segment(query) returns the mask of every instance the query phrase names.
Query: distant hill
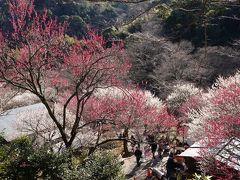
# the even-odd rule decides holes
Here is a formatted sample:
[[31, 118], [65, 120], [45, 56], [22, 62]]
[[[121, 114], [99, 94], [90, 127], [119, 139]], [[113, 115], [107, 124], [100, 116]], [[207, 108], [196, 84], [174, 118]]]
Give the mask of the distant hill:
[[[128, 10], [128, 5], [113, 3], [115, 4], [101, 3], [90, 3], [86, 1], [56, 0], [35, 0], [35, 8], [39, 11], [43, 10], [45, 7], [48, 11], [48, 15], [52, 17], [57, 17], [60, 22], [65, 22], [69, 23], [68, 34], [73, 35], [82, 36], [85, 31], [87, 26], [92, 27], [100, 31], [105, 28], [111, 26], [119, 21], [123, 18], [127, 16]], [[8, 28], [7, 17], [8, 17], [7, 13], [6, 0], [0, 0], [0, 24], [2, 28], [6, 31], [9, 27]]]
[[[234, 73], [240, 66], [240, 6], [239, 1], [209, 1], [210, 3], [203, 7], [202, 0], [190, 0], [174, 1], [168, 0], [162, 1], [158, 0], [135, 4], [117, 3], [96, 3], [80, 0], [35, 0], [35, 6], [40, 12], [46, 6], [49, 16], [58, 18], [61, 23], [65, 21], [69, 23], [68, 34], [71, 35], [83, 36], [88, 26], [92, 27], [99, 31], [104, 33], [105, 37], [110, 39], [119, 38], [125, 40], [125, 46], [129, 55], [133, 65], [129, 77], [133, 82], [138, 84], [142, 87], [150, 90], [160, 97], [164, 99], [171, 90], [173, 85], [181, 81], [194, 83], [198, 86], [205, 87], [211, 86], [219, 75], [228, 76]], [[5, 31], [9, 30], [7, 18], [8, 16], [5, 4], [6, 0], [0, 0], [0, 26]]]

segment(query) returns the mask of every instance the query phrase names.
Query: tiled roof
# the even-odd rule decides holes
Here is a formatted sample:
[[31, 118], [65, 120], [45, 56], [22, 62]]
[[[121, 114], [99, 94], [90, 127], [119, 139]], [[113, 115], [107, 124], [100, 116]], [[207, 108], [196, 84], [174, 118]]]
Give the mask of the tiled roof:
[[216, 155], [216, 159], [225, 164], [226, 164], [231, 167], [239, 171], [240, 171], [240, 139], [235, 137], [232, 138], [226, 142], [224, 146], [218, 151]]

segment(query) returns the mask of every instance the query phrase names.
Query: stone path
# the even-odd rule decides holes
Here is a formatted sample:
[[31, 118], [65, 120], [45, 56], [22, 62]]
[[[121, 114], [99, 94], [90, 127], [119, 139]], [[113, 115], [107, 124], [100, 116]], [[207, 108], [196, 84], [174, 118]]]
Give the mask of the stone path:
[[161, 159], [156, 156], [156, 159], [152, 159], [152, 157], [151, 155], [144, 158], [141, 158], [141, 166], [139, 167], [136, 166], [136, 159], [134, 155], [132, 156], [127, 158], [123, 158], [124, 164], [123, 163], [123, 168], [125, 175], [126, 179], [132, 180], [135, 177], [136, 180], [144, 180], [146, 179], [147, 169], [150, 167], [154, 167], [165, 172], [166, 171], [165, 168], [168, 157], [164, 157]]

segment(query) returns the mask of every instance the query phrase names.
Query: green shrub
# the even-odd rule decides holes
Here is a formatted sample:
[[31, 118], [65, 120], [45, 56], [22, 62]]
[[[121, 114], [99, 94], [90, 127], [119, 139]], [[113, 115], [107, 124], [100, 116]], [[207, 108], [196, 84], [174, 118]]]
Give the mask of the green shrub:
[[69, 151], [57, 152], [52, 151], [51, 148], [43, 146], [44, 147], [35, 147], [29, 138], [25, 137], [20, 137], [10, 143], [1, 145], [0, 148], [0, 179], [12, 179], [21, 180], [30, 179], [28, 180], [37, 179], [41, 179], [48, 180], [46, 179], [63, 180], [78, 180], [80, 176], [82, 180], [109, 180], [113, 179], [116, 180], [120, 180], [124, 179], [122, 172], [121, 165], [117, 158], [110, 153], [105, 151], [103, 152], [97, 152], [83, 160], [73, 156], [72, 152]]
[[71, 159], [69, 160], [71, 154], [67, 152], [57, 153], [53, 152], [50, 148], [46, 147], [35, 148], [30, 140], [26, 137], [20, 137], [13, 141], [9, 144], [4, 145], [0, 147], [0, 179], [35, 179], [39, 178], [48, 179], [62, 179], [69, 170]]
[[82, 179], [85, 180], [91, 179], [92, 180], [120, 180], [124, 179], [122, 171], [121, 165], [118, 159], [109, 152], [105, 151], [101, 152], [97, 152], [92, 155], [86, 159], [82, 162], [79, 168], [79, 170], [81, 174]]

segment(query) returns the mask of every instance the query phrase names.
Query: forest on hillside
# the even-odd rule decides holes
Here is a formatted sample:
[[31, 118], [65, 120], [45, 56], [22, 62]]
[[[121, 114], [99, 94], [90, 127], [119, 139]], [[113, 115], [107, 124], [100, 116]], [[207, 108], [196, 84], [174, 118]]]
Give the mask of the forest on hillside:
[[240, 31], [240, 0], [0, 0], [0, 179], [27, 180], [42, 179], [65, 180], [122, 180], [126, 179], [197, 180], [237, 180], [240, 176]]
[[[68, 33], [71, 36], [84, 36], [87, 28], [92, 27], [103, 34], [111, 41], [117, 38], [123, 39], [133, 65], [129, 77], [132, 80], [143, 87], [150, 90], [158, 96], [164, 99], [171, 90], [173, 86], [182, 81], [190, 82], [204, 88], [211, 86], [219, 75], [226, 77], [233, 74], [240, 67], [239, 54], [240, 23], [239, 22], [240, 14], [239, 1], [211, 1], [191, 0], [171, 1], [173, 0], [161, 1], [145, 1], [140, 3], [108, 2], [100, 2], [69, 0], [35, 0], [35, 7], [40, 11], [47, 7], [48, 17], [56, 17], [61, 22], [67, 22], [69, 26]], [[1, 18], [0, 23], [5, 31], [10, 31], [6, 17], [8, 17], [6, 10], [5, 0], [0, 0]]]

